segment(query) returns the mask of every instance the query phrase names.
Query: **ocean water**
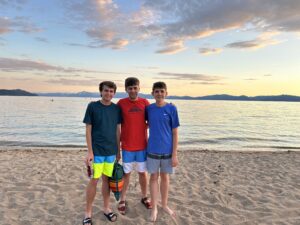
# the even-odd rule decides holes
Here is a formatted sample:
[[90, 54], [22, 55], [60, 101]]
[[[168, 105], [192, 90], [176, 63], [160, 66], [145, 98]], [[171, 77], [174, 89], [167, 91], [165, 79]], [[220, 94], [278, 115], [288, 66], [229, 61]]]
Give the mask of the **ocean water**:
[[[187, 100], [169, 100], [177, 106], [181, 125], [179, 129], [179, 149], [208, 150], [253, 151], [272, 150], [276, 151], [287, 150], [300, 150], [300, 103], [292, 102], [254, 102], [232, 101], [209, 101]], [[25, 147], [62, 147], [75, 148], [85, 146], [85, 126], [82, 122], [88, 102], [98, 100], [90, 98], [50, 97], [24, 97], [0, 96], [0, 146]], [[115, 103], [118, 99], [113, 100]], [[152, 98], [149, 102], [153, 102]]]

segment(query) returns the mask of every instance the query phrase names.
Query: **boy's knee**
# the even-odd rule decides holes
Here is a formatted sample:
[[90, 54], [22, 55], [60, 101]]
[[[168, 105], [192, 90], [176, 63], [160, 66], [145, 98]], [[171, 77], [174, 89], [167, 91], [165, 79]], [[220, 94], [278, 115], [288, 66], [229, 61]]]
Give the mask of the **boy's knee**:
[[109, 177], [103, 174], [102, 177], [102, 181], [104, 182], [108, 182], [109, 178]]
[[158, 173], [154, 173], [156, 174], [151, 174], [150, 179], [150, 181], [157, 181], [159, 176], [158, 177]]
[[100, 179], [96, 179], [92, 178], [91, 180], [90, 178], [90, 185], [95, 186], [97, 186], [97, 184], [99, 180]]
[[145, 172], [138, 172], [139, 176], [139, 177], [146, 178], [147, 177], [147, 173]]
[[127, 173], [124, 173], [124, 177], [129, 178], [131, 174], [131, 172]]
[[167, 173], [162, 173], [160, 175], [162, 180], [163, 179], [168, 179], [169, 178], [169, 174]]

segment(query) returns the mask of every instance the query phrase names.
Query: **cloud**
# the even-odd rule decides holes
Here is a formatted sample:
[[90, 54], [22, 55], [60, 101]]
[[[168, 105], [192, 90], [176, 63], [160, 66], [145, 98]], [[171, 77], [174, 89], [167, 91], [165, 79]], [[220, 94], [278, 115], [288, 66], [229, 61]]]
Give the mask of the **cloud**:
[[0, 17], [0, 35], [3, 34], [15, 31], [25, 33], [33, 33], [42, 31], [42, 30], [33, 24], [29, 22], [27, 18], [23, 17], [16, 17], [12, 19], [7, 17]]
[[184, 45], [183, 40], [174, 40], [170, 39], [172, 40], [168, 40], [164, 42], [164, 47], [156, 51], [156, 53], [170, 54], [174, 54], [184, 50], [185, 49]]
[[[244, 1], [238, 0], [192, 0], [188, 1], [184, 0], [147, 0], [135, 2], [137, 7], [126, 7], [111, 0], [100, 0], [96, 1], [84, 0], [78, 1], [64, 0], [63, 6], [67, 5], [66, 12], [69, 21], [83, 31], [92, 41], [82, 46], [93, 48], [106, 47], [116, 49], [120, 49], [130, 44], [140, 41], [153, 40], [157, 41], [159, 45], [155, 52], [161, 54], [174, 54], [187, 49], [185, 45], [187, 41], [208, 37], [217, 33], [236, 29], [242, 32], [247, 32], [251, 26], [251, 31], [260, 34], [267, 32], [300, 32], [300, 1], [296, 0], [289, 0], [281, 1], [267, 0], [263, 1], [259, 0]], [[277, 44], [281, 42], [260, 36], [253, 40], [243, 40], [228, 45], [227, 47], [248, 48], [260, 48], [268, 45], [268, 40], [272, 40], [272, 44]], [[203, 48], [203, 54], [216, 53], [220, 50], [208, 51]]]
[[[81, 77], [81, 75], [75, 74], [73, 75], [67, 75], [67, 77]], [[54, 77], [66, 77], [66, 75], [54, 75]], [[42, 75], [44, 74], [39, 74]]]
[[6, 33], [10, 32], [11, 30], [11, 22], [8, 18], [4, 17], [0, 17], [0, 35]]
[[226, 85], [224, 83], [210, 82], [192, 82], [189, 84], [193, 84], [200, 85], [198, 84], [203, 85]]
[[225, 47], [231, 48], [246, 49], [256, 49], [263, 48], [267, 46], [274, 45], [276, 45], [282, 42], [277, 40], [267, 39], [257, 38], [257, 39], [246, 41], [244, 41], [234, 42], [226, 45]]
[[[210, 81], [216, 81], [224, 79], [224, 77], [219, 76], [215, 76], [199, 74], [195, 74], [179, 73], [175, 73], [161, 72], [158, 74], [162, 76], [166, 79], [184, 80], [193, 80]], [[161, 79], [161, 76], [160, 78], [157, 79]]]
[[105, 42], [102, 44], [101, 43], [101, 47], [109, 47], [113, 49], [121, 49], [125, 46], [128, 45], [129, 41], [125, 39], [122, 39], [118, 38], [116, 39], [115, 39], [111, 41]]
[[[202, 0], [193, 0], [189, 1], [181, 0], [168, 0], [164, 1], [156, 0], [147, 0], [144, 5], [155, 11], [162, 18], [159, 22], [160, 34], [160, 38], [166, 42], [166, 49], [168, 46], [167, 41], [171, 39], [180, 39], [184, 43], [185, 41], [207, 37], [219, 32], [235, 29], [243, 29], [251, 24], [257, 32], [262, 33], [271, 31], [284, 32], [293, 32], [300, 31], [300, 2], [295, 0], [279, 1], [267, 0], [263, 1], [257, 0], [246, 0], [242, 1], [238, 0], [225, 1], [215, 0], [210, 1]], [[253, 48], [260, 48], [267, 45], [281, 43], [274, 40], [268, 43], [269, 38], [261, 37], [249, 43], [238, 43], [242, 46], [250, 46]], [[158, 51], [161, 53], [169, 53], [169, 51]]]
[[79, 46], [93, 48], [104, 48], [121, 49], [128, 45], [142, 40], [151, 39], [158, 33], [161, 31], [161, 28], [155, 24], [159, 19], [153, 10], [142, 5], [142, 1], [135, 3], [138, 5], [137, 9], [125, 10], [121, 8], [122, 6], [110, 0], [98, 1], [83, 0], [81, 1], [74, 1], [68, 0], [67, 2], [68, 20], [77, 27], [83, 30], [87, 36], [93, 40], [89, 43], [79, 43]]
[[57, 80], [55, 79], [50, 79], [44, 82], [55, 84], [70, 86], [85, 86], [98, 85], [100, 81], [100, 79], [92, 79], [88, 80], [82, 79], [69, 79], [61, 78]]
[[40, 42], [49, 43], [48, 39], [41, 37], [36, 37], [35, 39]]
[[87, 44], [73, 43], [64, 43], [70, 46], [81, 47], [85, 47], [93, 49], [95, 49], [107, 47], [114, 49], [121, 49], [127, 45], [128, 45], [129, 41], [125, 39], [113, 39], [115, 40], [107, 41], [101, 41], [101, 43], [94, 42], [94, 43]]
[[270, 32], [264, 32], [259, 35], [256, 39], [245, 41], [240, 41], [231, 43], [226, 45], [225, 47], [231, 48], [248, 49], [257, 49], [272, 45], [276, 45], [283, 42], [272, 38], [275, 36], [279, 34], [279, 32], [276, 32], [272, 31]]
[[101, 30], [101, 28], [97, 29], [95, 28], [91, 28], [86, 31], [87, 35], [88, 35], [93, 38], [100, 41], [109, 41], [113, 39], [115, 35], [115, 32], [111, 30], [106, 28], [102, 28]]
[[252, 81], [256, 81], [258, 79], [252, 78], [248, 78], [243, 80]]
[[48, 71], [61, 72], [70, 73], [81, 72], [85, 73], [98, 72], [96, 71], [82, 69], [72, 68], [71, 67], [67, 68], [53, 65], [38, 61], [36, 61], [25, 59], [20, 59], [4, 58], [0, 58], [0, 70], [8, 72], [21, 71], [42, 71], [46, 72]]
[[199, 51], [199, 53], [204, 55], [217, 54], [222, 52], [222, 49], [218, 48], [200, 48]]
[[[102, 80], [103, 82], [103, 78], [95, 79], [69, 79], [62, 78], [58, 79], [51, 79], [44, 81], [48, 83], [63, 85], [68, 86], [93, 86], [98, 85]], [[123, 85], [120, 80], [113, 80], [116, 84], [119, 87]]]
[[139, 69], [152, 70], [156, 70], [160, 68], [156, 66], [137, 66], [135, 68]]
[[109, 0], [102, 0], [94, 1], [84, 0], [80, 2], [69, 1], [68, 5], [69, 13], [70, 20], [72, 23], [76, 23], [77, 26], [84, 27], [84, 33], [93, 40], [87, 44], [77, 44], [77, 46], [92, 48], [103, 48], [122, 49], [130, 43], [129, 40], [134, 40], [139, 38], [132, 38], [138, 33], [134, 31], [138, 23], [139, 25], [140, 23], [135, 15], [135, 17], [121, 12], [118, 6], [113, 1]]

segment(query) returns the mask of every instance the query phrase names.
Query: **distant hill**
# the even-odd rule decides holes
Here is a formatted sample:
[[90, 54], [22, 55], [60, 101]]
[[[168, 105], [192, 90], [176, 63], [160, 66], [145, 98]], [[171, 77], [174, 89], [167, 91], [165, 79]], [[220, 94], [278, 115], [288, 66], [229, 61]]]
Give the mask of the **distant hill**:
[[[186, 96], [168, 96], [168, 99], [173, 99], [194, 100], [218, 100], [239, 101], [279, 101], [296, 102], [300, 102], [300, 97], [298, 96], [287, 95], [267, 96], [261, 96], [249, 97], [244, 95], [240, 96], [235, 96], [223, 94], [219, 95], [215, 95], [201, 96], [196, 97]], [[100, 97], [100, 96], [98, 92], [79, 92], [77, 93], [36, 93], [40, 96], [62, 97], [82, 97], [91, 98], [95, 97], [96, 98]], [[120, 92], [116, 93], [115, 98], [122, 98], [127, 97], [127, 93], [123, 92]], [[152, 95], [148, 94], [139, 93], [139, 96], [145, 98], [149, 99], [153, 98]]]
[[[213, 95], [193, 97], [189, 96], [168, 96], [168, 99], [172, 99], [193, 100], [213, 100], [244, 101], [277, 101], [296, 102], [300, 102], [300, 97], [298, 96], [287, 95], [265, 96], [260, 96], [250, 97], [243, 95], [239, 96], [235, 96], [224, 94], [219, 95]], [[52, 93], [31, 93], [24, 90], [18, 89], [12, 90], [0, 89], [0, 95], [5, 96], [38, 96], [61, 97], [77, 97], [92, 98], [96, 98], [100, 97], [99, 92], [84, 92], [86, 91], [75, 93], [58, 93], [60, 92]], [[122, 98], [127, 97], [127, 93], [123, 92], [119, 92], [115, 94], [115, 98]], [[139, 93], [139, 96], [145, 98], [149, 99], [153, 98], [152, 95], [148, 94]]]
[[196, 97], [196, 99], [201, 100], [222, 100], [241, 101], [283, 101], [296, 102], [300, 102], [300, 97], [298, 96], [286, 95], [268, 96], [261, 96], [249, 97], [244, 95], [240, 96], [234, 96], [228, 95], [222, 94], [224, 95], [213, 95], [200, 97]]
[[4, 89], [0, 89], [0, 96], [38, 96], [37, 94], [31, 93], [20, 89], [10, 90]]

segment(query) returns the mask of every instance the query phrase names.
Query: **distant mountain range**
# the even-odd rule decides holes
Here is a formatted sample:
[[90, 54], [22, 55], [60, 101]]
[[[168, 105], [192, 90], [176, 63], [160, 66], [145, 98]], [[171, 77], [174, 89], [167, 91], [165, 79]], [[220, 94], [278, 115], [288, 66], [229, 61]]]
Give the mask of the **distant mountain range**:
[[[300, 102], [300, 97], [298, 96], [287, 95], [267, 96], [261, 96], [249, 97], [244, 95], [240, 96], [235, 96], [223, 94], [219, 95], [215, 95], [201, 96], [196, 97], [186, 96], [168, 96], [168, 99], [173, 99], [194, 100], [220, 100], [241, 101], [281, 101]], [[99, 97], [99, 93], [85, 92], [79, 92], [77, 93], [36, 93], [40, 96], [62, 97]], [[120, 92], [116, 93], [115, 98], [122, 98], [127, 97], [127, 93], [123, 92]], [[147, 94], [139, 93], [139, 96], [145, 98], [149, 99], [153, 98], [153, 96], [149, 94]]]
[[[222, 94], [220, 95], [213, 95], [193, 97], [189, 96], [168, 96], [168, 99], [172, 99], [195, 100], [217, 100], [240, 101], [279, 101], [296, 102], [300, 102], [300, 96], [285, 95], [267, 96], [261, 96], [249, 97], [244, 95], [240, 96], [235, 96]], [[8, 90], [0, 89], [0, 95], [21, 96], [38, 96], [61, 97], [77, 97], [92, 98], [96, 98], [100, 97], [98, 92], [84, 92], [86, 91], [75, 93], [32, 93], [22, 90], [18, 89], [14, 90]], [[115, 94], [115, 98], [122, 98], [127, 97], [127, 94], [124, 92], [119, 92]], [[139, 96], [141, 97], [150, 99], [153, 98], [150, 94], [146, 94], [140, 93]]]
[[5, 96], [39, 96], [36, 94], [32, 93], [19, 89], [12, 90], [0, 89], [0, 95]]

